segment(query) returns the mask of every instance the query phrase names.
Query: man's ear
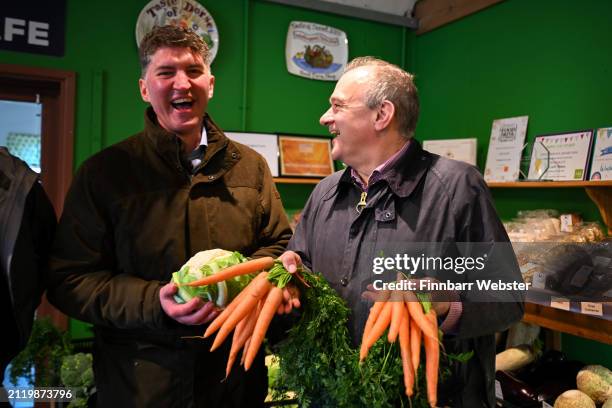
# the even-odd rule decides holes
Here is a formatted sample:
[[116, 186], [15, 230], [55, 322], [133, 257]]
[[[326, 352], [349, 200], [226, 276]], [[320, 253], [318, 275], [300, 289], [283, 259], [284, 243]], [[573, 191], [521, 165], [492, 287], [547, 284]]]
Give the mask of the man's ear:
[[393, 103], [387, 100], [384, 100], [378, 109], [374, 125], [377, 131], [381, 131], [385, 129], [389, 126], [393, 119], [395, 115], [395, 107]]
[[150, 102], [149, 98], [148, 93], [144, 79], [140, 78], [139, 81], [139, 87], [141, 96], [144, 102]]
[[208, 97], [210, 99], [213, 97], [214, 91], [215, 77], [212, 75], [210, 75]]

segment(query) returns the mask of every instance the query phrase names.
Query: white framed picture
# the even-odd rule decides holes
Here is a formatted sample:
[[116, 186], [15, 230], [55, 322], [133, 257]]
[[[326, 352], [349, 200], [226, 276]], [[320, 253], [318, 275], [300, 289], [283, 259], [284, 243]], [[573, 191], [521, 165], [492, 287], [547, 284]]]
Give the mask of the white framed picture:
[[279, 155], [278, 138], [276, 134], [251, 133], [235, 132], [224, 132], [229, 139], [239, 142], [250, 147], [262, 155], [266, 161], [274, 178], [279, 176], [279, 164], [278, 159]]
[[525, 141], [528, 120], [528, 116], [520, 116], [511, 118], [499, 119], [493, 121], [486, 162], [484, 177], [487, 182], [509, 182], [518, 180], [520, 172], [520, 164]]
[[612, 180], [612, 127], [598, 129], [595, 136], [593, 155], [589, 180]]
[[470, 164], [476, 166], [477, 146], [477, 138], [464, 138], [462, 139], [451, 139], [429, 140], [423, 141], [423, 149], [447, 158], [465, 162]]
[[536, 136], [533, 144], [528, 177], [531, 180], [572, 181], [581, 181], [587, 179], [587, 172], [591, 149], [593, 130], [585, 130], [579, 131]]

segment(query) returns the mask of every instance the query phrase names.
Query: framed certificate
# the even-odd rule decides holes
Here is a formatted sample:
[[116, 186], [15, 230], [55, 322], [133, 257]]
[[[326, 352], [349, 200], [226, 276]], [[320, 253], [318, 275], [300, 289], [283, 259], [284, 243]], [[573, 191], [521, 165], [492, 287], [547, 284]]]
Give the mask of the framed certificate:
[[520, 165], [528, 121], [528, 116], [521, 116], [512, 118], [498, 119], [493, 121], [486, 162], [484, 177], [487, 182], [507, 182], [519, 180]]
[[586, 180], [593, 132], [592, 130], [581, 131], [537, 136], [533, 145], [529, 170], [528, 179], [533, 180], [576, 181]]
[[250, 133], [230, 132], [225, 132], [225, 135], [230, 139], [246, 145], [250, 147], [262, 155], [266, 161], [274, 178], [279, 176], [279, 167], [278, 160], [279, 152], [277, 135], [273, 134]]
[[456, 160], [465, 162], [475, 166], [476, 165], [477, 145], [477, 139], [473, 138], [468, 138], [464, 139], [455, 139], [433, 140], [427, 140], [423, 141], [423, 149], [441, 156]]
[[280, 167], [281, 176], [316, 177], [325, 177], [333, 173], [334, 169], [333, 162], [331, 156], [331, 139], [289, 136], [279, 135]]
[[590, 176], [590, 180], [612, 180], [612, 127], [602, 128], [598, 129], [595, 138], [594, 148]]

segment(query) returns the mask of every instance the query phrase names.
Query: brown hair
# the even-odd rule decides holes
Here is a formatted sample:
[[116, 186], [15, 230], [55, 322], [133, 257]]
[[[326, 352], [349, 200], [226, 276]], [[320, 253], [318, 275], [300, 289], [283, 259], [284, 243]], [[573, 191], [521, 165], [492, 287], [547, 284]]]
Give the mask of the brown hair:
[[395, 115], [399, 129], [405, 137], [409, 138], [413, 137], [419, 115], [419, 101], [418, 92], [413, 80], [413, 75], [407, 72], [398, 66], [377, 58], [367, 56], [353, 59], [346, 67], [345, 73], [355, 68], [366, 66], [371, 66], [376, 67], [374, 79], [369, 85], [366, 95], [366, 106], [371, 109], [376, 109], [386, 100], [390, 101], [395, 106]]
[[189, 29], [170, 25], [164, 26], [157, 26], [152, 30], [143, 38], [139, 47], [139, 55], [141, 67], [141, 76], [144, 77], [147, 68], [151, 60], [151, 56], [159, 49], [165, 47], [184, 48], [188, 48], [193, 52], [202, 56], [205, 65], [208, 65], [209, 50], [207, 45], [198, 34]]

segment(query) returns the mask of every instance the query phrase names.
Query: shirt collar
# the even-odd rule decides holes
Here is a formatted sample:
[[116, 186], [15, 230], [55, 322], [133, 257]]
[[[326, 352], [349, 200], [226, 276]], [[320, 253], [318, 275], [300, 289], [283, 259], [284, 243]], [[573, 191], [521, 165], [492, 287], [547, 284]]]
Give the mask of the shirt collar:
[[[428, 152], [423, 150], [419, 142], [411, 138], [411, 142], [407, 144], [405, 151], [399, 154], [395, 162], [390, 164], [381, 178], [385, 180], [393, 193], [400, 197], [407, 197], [412, 194], [431, 165], [434, 157]], [[341, 176], [340, 183], [356, 184], [351, 174], [351, 168], [347, 168]]]
[[208, 144], [208, 140], [206, 126], [205, 127], [203, 122], [202, 127], [201, 139], [199, 145], [200, 146], [207, 146]]
[[408, 149], [411, 143], [411, 140], [408, 140], [398, 151], [391, 156], [384, 162], [375, 168], [369, 178], [367, 187], [363, 182], [355, 169], [351, 168], [351, 176], [353, 180], [363, 191], [367, 191], [369, 186], [374, 184], [388, 174], [390, 169], [392, 169], [397, 163], [400, 157], [403, 156]]

